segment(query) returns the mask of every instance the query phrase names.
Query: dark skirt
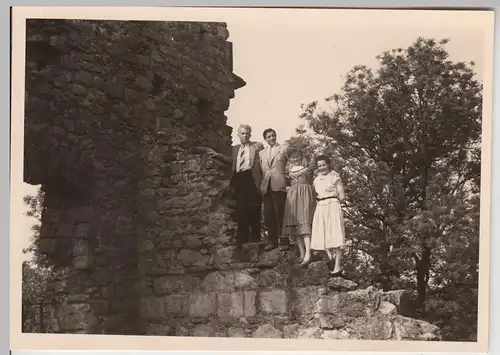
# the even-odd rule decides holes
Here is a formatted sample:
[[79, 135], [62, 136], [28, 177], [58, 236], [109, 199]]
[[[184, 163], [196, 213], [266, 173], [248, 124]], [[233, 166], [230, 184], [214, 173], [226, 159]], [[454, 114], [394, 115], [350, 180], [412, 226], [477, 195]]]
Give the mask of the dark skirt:
[[299, 183], [291, 186], [287, 193], [283, 223], [283, 236], [298, 236], [307, 234], [311, 234], [312, 222], [316, 203], [312, 186], [309, 184]]

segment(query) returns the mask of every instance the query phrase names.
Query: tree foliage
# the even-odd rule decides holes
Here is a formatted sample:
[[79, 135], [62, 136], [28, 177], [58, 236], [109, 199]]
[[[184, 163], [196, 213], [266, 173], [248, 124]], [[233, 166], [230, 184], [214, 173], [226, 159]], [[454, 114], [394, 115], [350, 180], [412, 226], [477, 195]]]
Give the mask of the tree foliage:
[[[446, 323], [444, 314], [449, 311], [470, 331], [472, 324], [476, 324], [478, 275], [480, 155], [482, 100], [482, 85], [476, 80], [472, 63], [454, 62], [449, 60], [445, 45], [449, 41], [419, 38], [406, 49], [398, 48], [378, 55], [379, 68], [374, 70], [362, 65], [355, 66], [347, 75], [340, 92], [326, 99], [332, 110], [322, 109], [318, 101], [303, 106], [302, 116], [308, 128], [299, 127], [296, 137], [290, 139], [311, 154], [319, 152], [329, 154], [346, 187], [347, 198], [345, 203], [346, 231], [351, 246], [346, 256], [346, 266], [352, 276], [362, 282], [378, 285], [384, 289], [405, 288], [414, 289], [418, 295], [415, 303], [424, 316], [438, 312], [437, 317]], [[460, 333], [455, 324], [450, 331], [449, 339]]]
[[41, 220], [43, 211], [43, 206], [44, 193], [40, 187], [35, 195], [28, 195], [24, 197], [24, 201], [27, 207], [26, 215], [35, 219], [35, 224], [31, 227], [33, 234], [30, 239], [31, 243], [29, 247], [23, 250], [23, 253], [31, 255], [31, 259], [24, 261], [22, 265], [22, 304], [23, 332], [42, 332], [48, 317], [44, 316], [48, 311], [49, 306], [44, 304], [44, 300], [48, 285], [53, 275], [53, 271], [49, 266], [43, 254], [39, 253], [38, 244], [40, 233]]
[[32, 226], [31, 229], [33, 233], [30, 239], [30, 244], [27, 248], [23, 249], [23, 254], [31, 254], [31, 261], [32, 265], [36, 265], [42, 267], [49, 267], [48, 263], [45, 256], [39, 252], [39, 240], [42, 216], [44, 208], [44, 203], [43, 203], [45, 194], [41, 187], [40, 187], [34, 195], [28, 195], [24, 196], [23, 201], [27, 207], [26, 216], [34, 218], [35, 222]]

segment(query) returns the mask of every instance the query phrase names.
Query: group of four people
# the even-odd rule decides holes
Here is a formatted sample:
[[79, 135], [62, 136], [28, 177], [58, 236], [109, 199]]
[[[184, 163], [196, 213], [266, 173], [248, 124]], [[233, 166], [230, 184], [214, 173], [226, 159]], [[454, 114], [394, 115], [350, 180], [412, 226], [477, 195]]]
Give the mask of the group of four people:
[[302, 151], [277, 142], [276, 130], [269, 128], [262, 133], [267, 145], [266, 149], [262, 143], [251, 141], [251, 126], [241, 125], [238, 129], [240, 144], [233, 146], [232, 167], [233, 174], [231, 182], [235, 195], [238, 227], [237, 236], [237, 247], [241, 248], [245, 242], [259, 242], [261, 238], [261, 206], [264, 206], [264, 220], [267, 228], [269, 243], [265, 250], [270, 250], [282, 246], [288, 247], [292, 239], [300, 250], [300, 266], [308, 265], [311, 260], [311, 250], [326, 251], [333, 274], [341, 274], [341, 251], [345, 243], [344, 223], [341, 203], [344, 198], [344, 189], [339, 174], [332, 169], [330, 160], [327, 156], [321, 155], [315, 158], [315, 164], [308, 162]]

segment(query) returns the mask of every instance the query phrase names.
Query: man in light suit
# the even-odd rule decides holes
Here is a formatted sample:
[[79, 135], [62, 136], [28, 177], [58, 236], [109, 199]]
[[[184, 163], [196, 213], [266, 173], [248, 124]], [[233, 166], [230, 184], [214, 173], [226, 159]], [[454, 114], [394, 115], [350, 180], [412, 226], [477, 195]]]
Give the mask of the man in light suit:
[[236, 203], [236, 214], [238, 226], [236, 245], [240, 249], [242, 244], [248, 242], [256, 242], [260, 241], [261, 235], [261, 224], [260, 226], [262, 198], [260, 194], [260, 187], [262, 176], [259, 160], [259, 153], [263, 148], [262, 142], [250, 142], [251, 132], [251, 127], [247, 125], [240, 125], [238, 129], [238, 135], [241, 143], [232, 147], [232, 169], [233, 175], [231, 181], [234, 191]]
[[259, 153], [260, 163], [263, 175], [260, 187], [260, 191], [263, 197], [264, 203], [264, 217], [268, 231], [270, 244], [266, 246], [266, 250], [274, 249], [280, 245], [285, 246], [289, 245], [289, 239], [282, 238], [282, 227], [286, 196], [286, 182], [285, 169], [287, 161], [287, 145], [281, 145], [276, 142], [277, 136], [274, 129], [268, 128], [263, 132], [263, 136], [269, 146]]

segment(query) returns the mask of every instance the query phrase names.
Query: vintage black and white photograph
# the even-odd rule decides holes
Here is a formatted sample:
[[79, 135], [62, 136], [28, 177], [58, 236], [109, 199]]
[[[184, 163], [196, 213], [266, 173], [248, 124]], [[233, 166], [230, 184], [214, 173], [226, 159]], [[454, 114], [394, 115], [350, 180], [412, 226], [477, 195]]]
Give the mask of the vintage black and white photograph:
[[489, 127], [491, 119], [493, 16], [491, 11], [287, 9], [220, 10], [206, 9], [206, 20], [188, 17], [164, 20], [99, 16], [80, 18], [78, 11], [65, 18], [49, 13], [23, 20], [23, 74], [21, 81], [22, 117], [12, 117], [21, 128], [19, 150], [11, 156], [20, 166], [12, 199], [18, 200], [17, 225], [12, 237], [22, 279], [19, 330], [24, 334], [146, 335], [151, 337], [228, 338], [332, 341], [387, 341], [389, 347], [406, 341], [476, 343], [487, 338], [488, 304], [479, 304], [488, 291], [489, 195]]

